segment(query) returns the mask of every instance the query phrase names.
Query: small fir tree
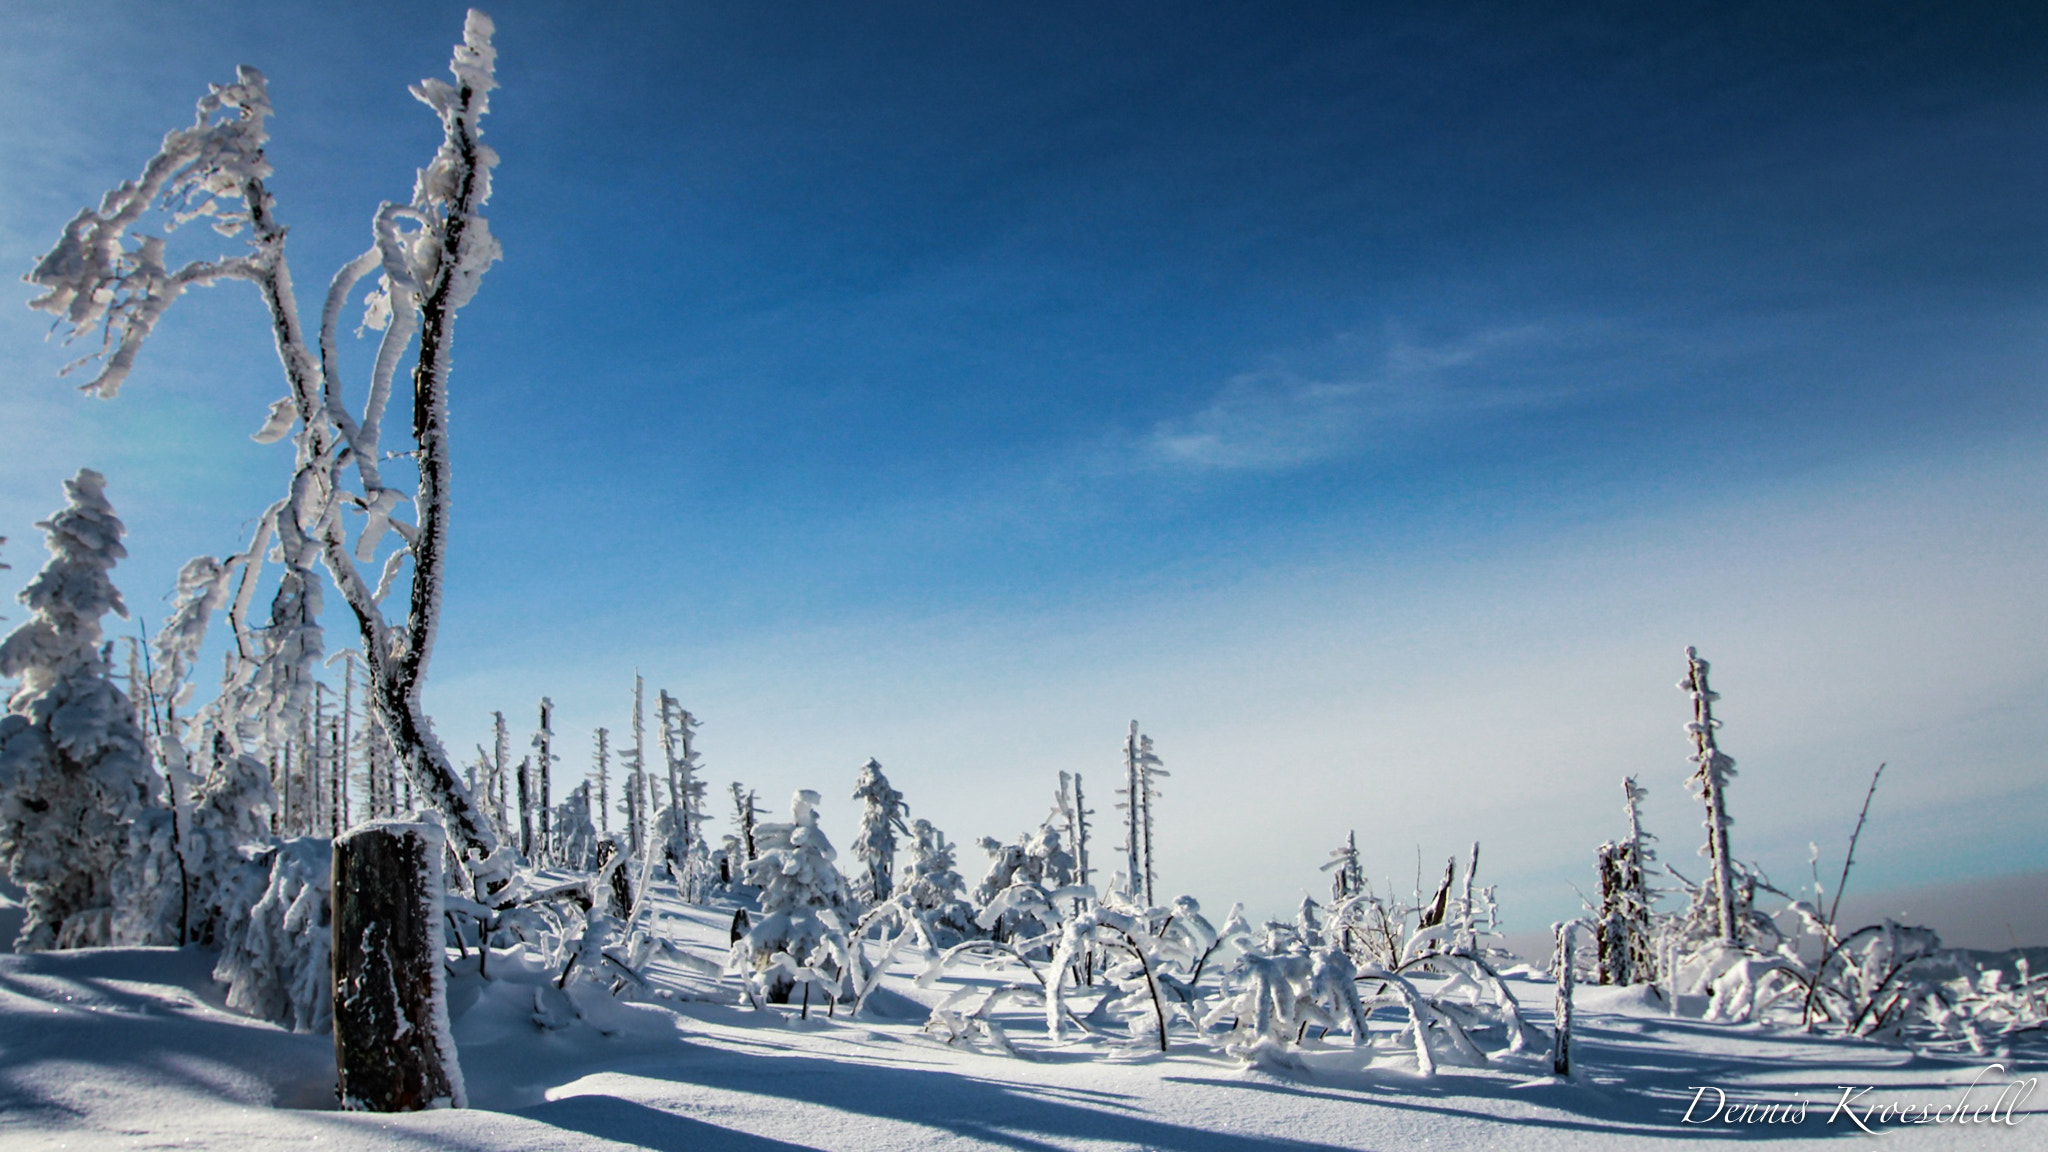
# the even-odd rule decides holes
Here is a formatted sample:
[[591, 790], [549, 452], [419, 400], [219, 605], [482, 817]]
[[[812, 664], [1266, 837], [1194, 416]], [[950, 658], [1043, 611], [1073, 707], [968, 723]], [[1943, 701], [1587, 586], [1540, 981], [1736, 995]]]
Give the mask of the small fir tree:
[[577, 870], [586, 870], [591, 867], [599, 839], [599, 830], [593, 825], [591, 817], [594, 808], [591, 781], [585, 781], [572, 790], [555, 810], [551, 821], [553, 840], [549, 848], [552, 862], [559, 866]]
[[755, 973], [768, 1003], [786, 1003], [796, 981], [791, 967], [809, 965], [822, 948], [836, 943], [843, 952], [851, 894], [835, 865], [836, 853], [817, 822], [816, 807], [821, 797], [815, 791], [801, 790], [793, 797], [790, 823], [763, 823], [753, 829], [759, 857], [746, 868], [745, 881], [760, 888], [761, 915], [732, 949], [731, 966]]
[[126, 608], [108, 573], [125, 554], [122, 525], [104, 494], [104, 476], [86, 468], [65, 484], [69, 505], [38, 525], [45, 531], [51, 559], [18, 597], [32, 615], [0, 644], [0, 674], [21, 681], [0, 724], [0, 861], [26, 895], [26, 914], [15, 948], [23, 951], [162, 941], [165, 893], [142, 882], [146, 873], [175, 873], [175, 866], [131, 856], [131, 835], [149, 845], [157, 824], [169, 824], [131, 703], [112, 681], [101, 641], [100, 618], [109, 611], [125, 617]]
[[918, 913], [938, 946], [948, 947], [975, 934], [974, 913], [964, 900], [965, 882], [956, 870], [955, 847], [946, 840], [943, 833], [926, 820], [918, 818], [910, 827], [911, 859], [903, 870], [901, 895]]
[[1642, 830], [1638, 805], [1645, 792], [1632, 776], [1624, 779], [1625, 807], [1630, 832], [1624, 840], [1601, 845], [1597, 857], [1600, 906], [1596, 932], [1597, 978], [1601, 984], [1629, 984], [1653, 982], [1657, 977], [1652, 901], [1655, 896], [1646, 879], [1656, 858], [1648, 843], [1656, 838]]
[[889, 784], [877, 759], [869, 758], [861, 768], [852, 798], [864, 802], [861, 826], [853, 845], [854, 856], [862, 865], [854, 883], [854, 894], [863, 904], [872, 906], [888, 900], [891, 895], [898, 831], [910, 835], [905, 819], [909, 810], [900, 793]]

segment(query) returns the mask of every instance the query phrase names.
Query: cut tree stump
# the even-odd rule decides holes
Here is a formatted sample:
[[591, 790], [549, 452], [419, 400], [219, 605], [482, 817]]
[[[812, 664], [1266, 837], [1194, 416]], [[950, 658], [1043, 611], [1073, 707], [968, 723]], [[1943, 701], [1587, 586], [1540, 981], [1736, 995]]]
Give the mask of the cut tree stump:
[[364, 824], [336, 839], [333, 846], [333, 975], [334, 1033], [340, 1101], [349, 1110], [391, 1112], [466, 1106], [466, 1093], [446, 1014], [443, 926], [443, 830], [438, 824], [383, 821]]

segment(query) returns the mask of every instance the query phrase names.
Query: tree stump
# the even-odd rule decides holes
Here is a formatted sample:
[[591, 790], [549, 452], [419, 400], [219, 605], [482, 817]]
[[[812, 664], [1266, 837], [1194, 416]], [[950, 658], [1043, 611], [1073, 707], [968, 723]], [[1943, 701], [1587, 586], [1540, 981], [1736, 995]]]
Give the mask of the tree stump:
[[1558, 1077], [1569, 1077], [1571, 1072], [1571, 1040], [1573, 1001], [1573, 948], [1572, 935], [1575, 925], [1568, 922], [1554, 926], [1555, 950], [1554, 967], [1556, 986], [1553, 1041], [1550, 1053], [1553, 1074]]
[[446, 1014], [443, 921], [443, 829], [436, 824], [381, 821], [360, 826], [333, 841], [333, 933], [334, 1029], [339, 1097], [346, 1110], [393, 1112], [466, 1105], [466, 1093]]

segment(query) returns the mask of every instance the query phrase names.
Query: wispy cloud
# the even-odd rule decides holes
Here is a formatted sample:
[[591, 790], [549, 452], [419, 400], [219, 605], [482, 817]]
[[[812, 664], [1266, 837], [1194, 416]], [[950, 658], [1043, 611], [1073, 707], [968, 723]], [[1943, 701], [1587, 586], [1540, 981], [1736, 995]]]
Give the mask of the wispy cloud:
[[1372, 368], [1352, 374], [1309, 374], [1285, 366], [1249, 372], [1228, 379], [1199, 411], [1155, 423], [1144, 439], [1144, 459], [1156, 466], [1200, 470], [1281, 470], [1367, 449], [1424, 426], [1474, 414], [1535, 407], [1556, 402], [1573, 391], [1517, 379], [1516, 362], [1558, 342], [1555, 333], [1542, 325], [1487, 329], [1454, 342], [1431, 345], [1398, 338], [1391, 341]]

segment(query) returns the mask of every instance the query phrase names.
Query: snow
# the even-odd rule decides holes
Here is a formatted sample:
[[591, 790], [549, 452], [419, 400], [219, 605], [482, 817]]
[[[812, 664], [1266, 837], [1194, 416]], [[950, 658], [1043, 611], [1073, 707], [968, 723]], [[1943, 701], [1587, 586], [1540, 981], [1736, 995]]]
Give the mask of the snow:
[[[1826, 1120], [1842, 1084], [1872, 1088], [1862, 1101], [1955, 1104], [1976, 1077], [1975, 1104], [1990, 1104], [2010, 1077], [1977, 1061], [1919, 1056], [1901, 1048], [1674, 1016], [1643, 989], [1579, 988], [1575, 999], [1574, 1079], [1553, 1080], [1542, 1052], [1497, 1055], [1487, 1068], [1446, 1066], [1426, 1079], [1376, 1016], [1376, 1044], [1359, 1051], [1343, 1035], [1252, 1066], [1179, 1042], [1169, 1054], [1116, 1053], [1085, 1041], [1051, 1046], [1021, 1023], [1011, 1029], [1023, 1058], [946, 1045], [922, 1030], [925, 1005], [945, 991], [916, 988], [913, 963], [894, 972], [861, 1019], [748, 1008], [703, 966], [656, 960], [650, 1002], [623, 1003], [592, 982], [553, 994], [551, 974], [505, 951], [492, 954], [486, 981], [474, 956], [451, 960], [448, 1005], [472, 1107], [401, 1115], [343, 1113], [334, 1106], [332, 1042], [226, 1011], [205, 949], [131, 948], [0, 956], [0, 1147], [15, 1150], [116, 1147], [567, 1150], [984, 1149], [1314, 1150], [1440, 1146], [1598, 1152], [1736, 1136], [1729, 1125], [1680, 1123], [1700, 1085], [1717, 1086], [1739, 1103], [1809, 1101], [1804, 1123], [1734, 1126], [1783, 1148], [1820, 1147], [1855, 1132], [1847, 1119]], [[1889, 1148], [2048, 1147], [2048, 1101], [2036, 1093], [2007, 1125], [1886, 1125]], [[650, 917], [693, 958], [712, 961], [724, 950], [730, 907], [684, 905], [663, 887]], [[1551, 986], [1524, 968], [1505, 980], [1534, 1024], [1547, 1027]], [[2022, 1059], [2025, 1075], [2039, 1076], [2043, 1061]]]

